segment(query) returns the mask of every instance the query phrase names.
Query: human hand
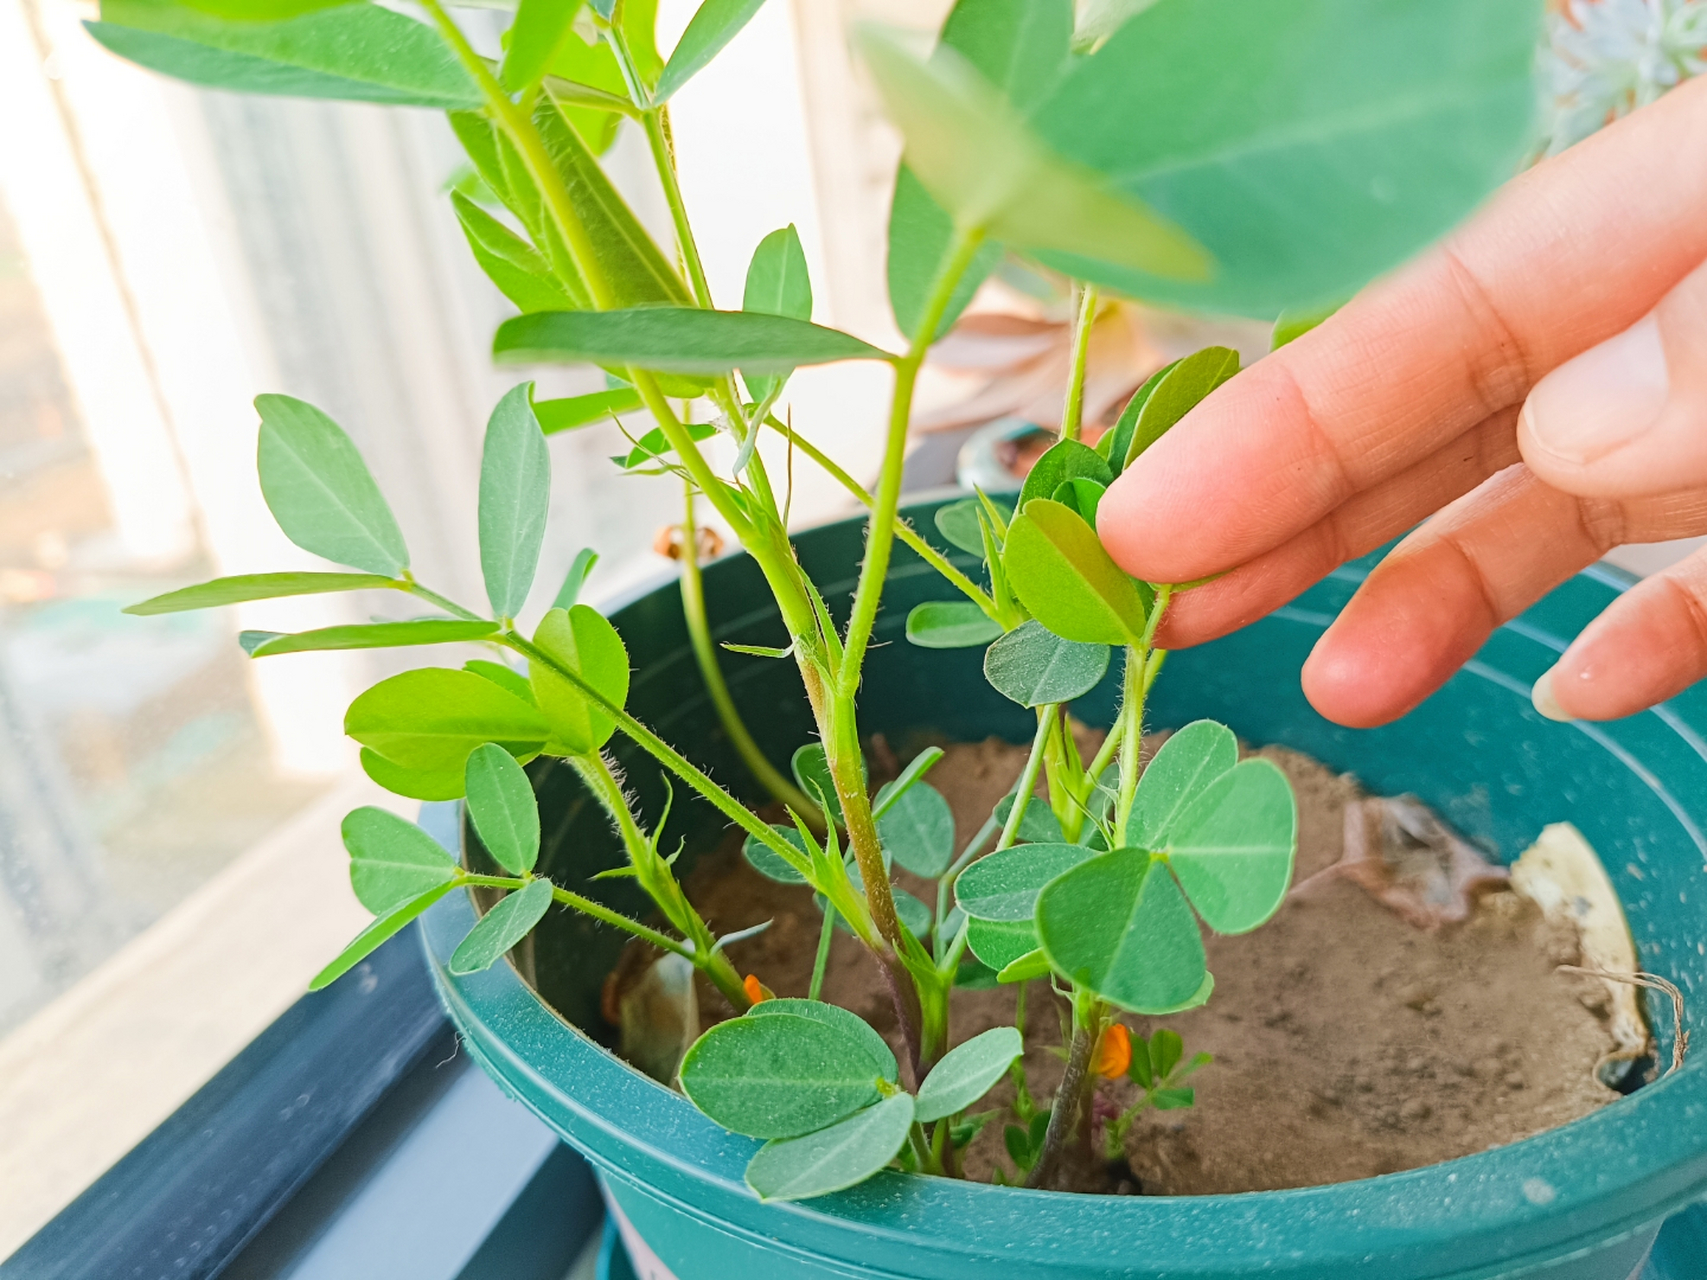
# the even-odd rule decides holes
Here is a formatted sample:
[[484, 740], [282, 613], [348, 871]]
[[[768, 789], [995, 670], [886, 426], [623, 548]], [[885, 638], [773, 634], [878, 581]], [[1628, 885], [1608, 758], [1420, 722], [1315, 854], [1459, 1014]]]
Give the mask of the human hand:
[[[1382, 561], [1318, 644], [1302, 671], [1305, 694], [1323, 715], [1347, 726], [1372, 727], [1404, 714], [1440, 686], [1498, 626], [1616, 545], [1707, 533], [1707, 152], [1707, 79], [1688, 84], [1516, 179], [1461, 231], [1392, 277], [1374, 284], [1325, 323], [1219, 388], [1120, 477], [1101, 504], [1097, 528], [1113, 558], [1135, 576], [1164, 583], [1227, 575], [1175, 598], [1158, 642], [1176, 647], [1207, 641], [1272, 611], [1333, 569], [1433, 515]], [[1635, 586], [1588, 626], [1535, 688], [1536, 707], [1554, 718], [1606, 719], [1635, 713], [1707, 675], [1707, 550]]]

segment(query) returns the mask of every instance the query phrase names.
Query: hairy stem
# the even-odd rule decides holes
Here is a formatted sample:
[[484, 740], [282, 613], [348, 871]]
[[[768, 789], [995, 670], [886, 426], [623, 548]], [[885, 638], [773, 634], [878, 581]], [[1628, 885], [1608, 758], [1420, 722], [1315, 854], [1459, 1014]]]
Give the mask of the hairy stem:
[[1063, 408], [1061, 438], [1065, 440], [1078, 440], [1080, 436], [1089, 344], [1095, 321], [1099, 302], [1098, 292], [1094, 286], [1083, 284], [1073, 340], [1070, 377]]
[[[664, 951], [681, 956], [697, 964], [699, 960], [691, 948], [682, 943], [589, 899], [553, 884], [553, 899], [628, 933]], [[458, 878], [457, 884], [517, 890], [525, 887], [528, 881], [524, 878], [477, 875], [466, 875]]]
[[776, 799], [809, 820], [823, 821], [817, 808], [792, 781], [788, 779], [768, 760], [744, 723], [722, 673], [708, 623], [702, 574], [699, 566], [695, 512], [695, 490], [687, 484], [684, 510], [681, 589], [684, 616], [695, 657], [714, 707], [729, 739], [757, 781]]
[[1044, 1188], [1052, 1186], [1059, 1177], [1063, 1155], [1075, 1135], [1088, 1131], [1089, 1117], [1086, 1103], [1095, 1080], [1089, 1069], [1101, 1028], [1102, 1006], [1083, 992], [1074, 992], [1074, 1026], [1065, 1070], [1056, 1093], [1041, 1155], [1026, 1181], [1027, 1187]]

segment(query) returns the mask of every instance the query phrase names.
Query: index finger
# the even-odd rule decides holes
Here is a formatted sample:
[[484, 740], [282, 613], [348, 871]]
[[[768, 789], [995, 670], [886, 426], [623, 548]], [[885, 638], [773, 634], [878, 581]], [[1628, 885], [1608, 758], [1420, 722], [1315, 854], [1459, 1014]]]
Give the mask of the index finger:
[[1098, 530], [1113, 558], [1131, 573], [1154, 582], [1188, 582], [1241, 565], [1316, 523], [1348, 499], [1435, 451], [1499, 411], [1519, 403], [1547, 370], [1632, 325], [1707, 255], [1707, 151], [1688, 142], [1707, 128], [1707, 80], [1686, 85], [1516, 179], [1464, 228], [1399, 273], [1372, 286], [1327, 322], [1220, 387], [1119, 478], [1099, 508]]

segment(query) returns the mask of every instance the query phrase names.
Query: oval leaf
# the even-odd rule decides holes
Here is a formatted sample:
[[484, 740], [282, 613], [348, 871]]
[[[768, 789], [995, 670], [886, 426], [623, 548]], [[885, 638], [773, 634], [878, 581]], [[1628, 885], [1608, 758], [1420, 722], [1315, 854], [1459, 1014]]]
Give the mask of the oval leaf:
[[885, 1064], [874, 1056], [866, 1038], [845, 1027], [794, 1013], [736, 1019], [713, 1026], [690, 1048], [679, 1069], [682, 1089], [701, 1111], [724, 1128], [757, 1138], [793, 1137], [820, 1129], [878, 1100], [877, 1079], [884, 1075]]
[[1076, 512], [1054, 501], [1038, 499], [1028, 504], [1011, 524], [1003, 553], [1003, 566], [1016, 593], [1038, 621], [1061, 637], [1079, 642], [1118, 645], [1139, 643], [1145, 627], [1145, 609], [1138, 585], [1111, 560], [1092, 529]]
[[336, 626], [297, 633], [272, 635], [251, 649], [250, 656], [256, 658], [296, 652], [402, 647], [446, 643], [475, 641], [495, 634], [498, 628], [496, 623], [455, 619], [421, 619], [410, 621]]
[[1018, 503], [1018, 509], [1024, 510], [1028, 502], [1037, 498], [1052, 498], [1061, 485], [1077, 478], [1084, 478], [1096, 481], [1106, 487], [1114, 478], [1109, 463], [1094, 449], [1074, 440], [1060, 440], [1040, 456], [1027, 475]]
[[878, 835], [883, 846], [902, 867], [924, 878], [935, 879], [945, 873], [955, 857], [955, 830], [952, 810], [947, 800], [927, 783], [917, 782], [906, 790], [877, 820]]
[[[561, 665], [574, 672], [615, 707], [626, 703], [630, 674], [627, 651], [618, 633], [608, 620], [588, 606], [577, 604], [568, 610], [550, 609], [534, 634], [534, 644]], [[537, 699], [556, 739], [568, 754], [586, 754], [600, 749], [614, 731], [615, 723], [607, 712], [589, 699], [582, 689], [542, 662], [530, 662], [530, 677]]]
[[499, 402], [489, 421], [483, 448], [478, 511], [480, 556], [486, 589], [495, 617], [512, 618], [521, 611], [531, 588], [545, 534], [550, 496], [550, 459], [541, 428], [531, 406], [532, 383], [523, 383], [512, 389]]
[[932, 1068], [918, 1091], [916, 1119], [923, 1124], [959, 1113], [976, 1102], [1007, 1073], [1008, 1069], [1023, 1051], [1023, 1039], [1015, 1027], [998, 1027], [983, 1033], [953, 1049]]
[[551, 881], [536, 878], [521, 889], [509, 893], [480, 920], [456, 949], [447, 965], [450, 973], [459, 975], [483, 971], [518, 944], [542, 919], [551, 905], [553, 896]]
[[1097, 452], [1109, 462], [1110, 468], [1117, 477], [1122, 471], [1137, 429], [1137, 419], [1154, 390], [1179, 362], [1175, 361], [1162, 367], [1149, 377], [1127, 403], [1115, 425], [1099, 439], [1095, 447]]
[[1213, 280], [1191, 283], [1052, 254], [1044, 257], [1070, 276], [1098, 281], [1133, 296], [1203, 312], [1271, 318], [1285, 309], [1343, 299], [1447, 230], [1521, 166], [1533, 148], [1533, 70], [1544, 5], [1465, 0], [1373, 5], [1364, 0], [1170, 0], [1145, 7], [1091, 57], [1081, 59], [1031, 119], [1040, 135], [1063, 154], [1109, 176], [1116, 187], [1164, 210], [1213, 255], [1221, 268]]
[[[749, 835], [743, 845], [743, 856], [754, 869], [767, 878], [782, 884], [807, 884], [806, 878], [770, 847], [757, 837]], [[801, 851], [803, 859], [807, 856], [804, 840], [796, 828], [772, 823], [772, 829]]]
[[457, 868], [449, 853], [416, 824], [386, 810], [366, 805], [347, 814], [341, 825], [342, 840], [352, 859], [350, 870], [352, 887], [359, 902], [376, 916], [383, 916], [456, 876]]
[[1268, 760], [1254, 759], [1239, 764], [1208, 787], [1177, 820], [1170, 844], [1170, 863], [1198, 912], [1217, 933], [1232, 934], [1247, 932], [1268, 920], [1278, 910], [1290, 883], [1296, 846], [1296, 801], [1285, 775]]
[[463, 797], [465, 781], [461, 764], [432, 770], [411, 770], [399, 766], [367, 747], [360, 749], [360, 765], [371, 780], [392, 793], [414, 799], [429, 801], [446, 801]]
[[146, 616], [222, 606], [256, 600], [377, 588], [394, 588], [401, 585], [396, 579], [379, 575], [306, 572], [285, 572], [224, 577], [163, 594], [124, 608], [123, 613], [139, 616]]
[[987, 644], [1003, 634], [1001, 625], [988, 617], [977, 605], [969, 601], [927, 601], [916, 606], [909, 612], [906, 622], [906, 634], [909, 641], [920, 647], [942, 649], [973, 647]]
[[[1060, 844], [1068, 843], [1058, 819], [1045, 800], [1033, 796], [1026, 806], [1016, 837], [1018, 841], [1029, 843]], [[993, 812], [994, 819], [1005, 827], [1014, 802], [1014, 797], [1011, 793], [998, 802]]]
[[346, 4], [279, 22], [225, 22], [182, 5], [150, 3], [146, 0], [105, 0], [101, 7], [102, 21], [84, 23], [92, 36], [112, 52], [148, 68], [193, 84], [239, 92], [418, 106], [447, 110], [480, 107], [483, 95], [448, 47], [427, 25], [374, 4]]
[[476, 262], [499, 290], [523, 313], [572, 309], [586, 305], [587, 299], [578, 292], [571, 294], [556, 275], [545, 257], [496, 218], [454, 190], [451, 195], [453, 207]]
[[453, 880], [440, 885], [397, 907], [389, 914], [374, 921], [365, 929], [331, 962], [309, 982], [310, 992], [323, 989], [361, 961], [449, 892], [457, 883]]
[[992, 971], [999, 973], [1010, 965], [1037, 950], [1039, 945], [1035, 930], [1031, 922], [996, 922], [971, 919], [968, 925], [968, 946], [976, 957]]
[[988, 682], [1008, 699], [1028, 707], [1067, 702], [1084, 695], [1099, 684], [1107, 672], [1112, 650], [1106, 645], [1082, 643], [1058, 637], [1034, 619], [992, 643], [984, 656], [984, 671]]
[[1157, 382], [1136, 415], [1133, 431], [1121, 463], [1121, 470], [1127, 467], [1214, 390], [1240, 371], [1239, 353], [1229, 348], [1216, 346], [1203, 349], [1171, 366]]
[[677, 373], [716, 375], [742, 370], [758, 373], [783, 373], [797, 367], [857, 359], [888, 360], [890, 355], [845, 333], [782, 316], [661, 306], [599, 312], [544, 313], [512, 318], [500, 326], [494, 340], [494, 355], [504, 362], [589, 362]]
[[751, 20], [765, 0], [704, 0], [690, 20], [664, 68], [653, 93], [654, 105], [665, 102], [694, 75], [711, 61], [722, 48]]
[[357, 696], [346, 714], [345, 733], [405, 770], [430, 773], [454, 770], [460, 780], [469, 753], [485, 742], [495, 742], [517, 756], [532, 756], [545, 744], [549, 730], [540, 710], [473, 672], [427, 667], [402, 673], [381, 682]]
[[905, 1141], [914, 1119], [915, 1104], [911, 1095], [900, 1092], [840, 1122], [802, 1137], [767, 1143], [749, 1162], [745, 1181], [764, 1200], [799, 1200], [855, 1186], [890, 1164]]
[[[899, 331], [910, 340], [916, 337], [938, 275], [944, 269], [954, 238], [954, 222], [904, 163], [898, 170], [888, 224], [886, 279], [891, 308]], [[990, 240], [979, 249], [954, 290], [932, 339], [939, 339], [961, 315], [979, 287], [1002, 261], [1002, 245]]]
[[983, 536], [979, 519], [980, 505], [976, 497], [947, 504], [936, 511], [933, 518], [938, 532], [954, 547], [969, 554], [982, 558], [984, 554]]
[[822, 743], [807, 743], [796, 750], [791, 759], [791, 771], [799, 787], [808, 797], [821, 804], [827, 805], [830, 814], [838, 824], [845, 822], [840, 799], [835, 787]]
[[[747, 312], [784, 316], [803, 321], [810, 321], [813, 299], [804, 251], [795, 226], [791, 224], [766, 236], [757, 247], [748, 269], [742, 308]], [[742, 370], [748, 387], [755, 398], [763, 399], [777, 389], [787, 374], [767, 376]]]
[[530, 705], [535, 703], [533, 690], [526, 677], [505, 664], [482, 659], [472, 659], [464, 664], [464, 669], [496, 683]]
[[395, 578], [408, 566], [408, 554], [396, 521], [351, 439], [327, 415], [303, 401], [280, 395], [261, 395], [254, 401], [262, 419], [258, 447], [258, 472], [264, 498], [283, 532], [299, 547], [329, 560]]
[[997, 984], [1008, 984], [1029, 981], [1047, 976], [1053, 971], [1045, 951], [1038, 949], [1012, 962], [996, 974]]
[[1175, 1008], [1198, 992], [1205, 974], [1205, 953], [1196, 920], [1167, 868], [1142, 850], [1124, 848], [1092, 858], [1048, 884], [1039, 896], [1035, 916], [1038, 939], [1055, 969], [1106, 1001], [1135, 1013], [1153, 1013]]
[[770, 1016], [788, 1014], [814, 1019], [846, 1032], [862, 1041], [875, 1062], [879, 1065], [879, 1073], [892, 1084], [899, 1080], [899, 1067], [892, 1050], [879, 1034], [859, 1016], [841, 1007], [821, 1001], [793, 998], [775, 998], [754, 1005], [745, 1016]]
[[537, 862], [540, 844], [540, 825], [535, 793], [526, 772], [510, 753], [490, 742], [479, 747], [469, 756], [465, 771], [468, 814], [483, 845], [499, 865], [515, 876], [532, 870]]
[[1066, 872], [1098, 854], [1085, 845], [1062, 843], [1040, 843], [1018, 846], [992, 853], [968, 866], [955, 881], [956, 901], [971, 918], [987, 921], [1030, 922], [1034, 916], [1038, 897], [1045, 886]]
[[535, 402], [534, 411], [544, 434], [548, 435], [608, 421], [615, 416], [640, 410], [643, 405], [638, 393], [628, 386], [579, 396]]
[[1170, 736], [1141, 774], [1127, 826], [1126, 845], [1154, 851], [1167, 849], [1176, 820], [1218, 779], [1229, 772], [1239, 763], [1237, 741], [1231, 730], [1215, 722], [1201, 719], [1188, 725]]

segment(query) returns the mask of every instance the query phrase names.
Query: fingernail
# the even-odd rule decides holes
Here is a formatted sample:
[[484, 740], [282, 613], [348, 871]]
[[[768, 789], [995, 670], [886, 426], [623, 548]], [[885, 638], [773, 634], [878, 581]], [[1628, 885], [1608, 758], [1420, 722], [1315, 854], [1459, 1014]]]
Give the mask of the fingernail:
[[1634, 440], [1657, 422], [1669, 395], [1669, 374], [1658, 324], [1651, 315], [1629, 329], [1557, 367], [1538, 382], [1522, 410], [1528, 432], [1536, 443], [1565, 462], [1587, 464]]
[[1553, 681], [1554, 669], [1549, 669], [1535, 683], [1532, 689], [1532, 702], [1536, 711], [1545, 718], [1559, 722], [1570, 722], [1575, 719], [1561, 707], [1553, 694]]

